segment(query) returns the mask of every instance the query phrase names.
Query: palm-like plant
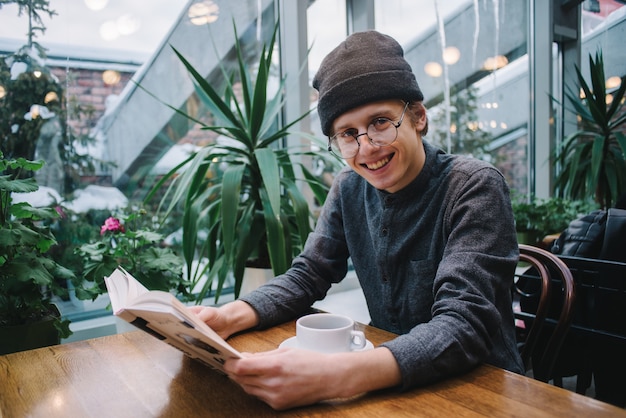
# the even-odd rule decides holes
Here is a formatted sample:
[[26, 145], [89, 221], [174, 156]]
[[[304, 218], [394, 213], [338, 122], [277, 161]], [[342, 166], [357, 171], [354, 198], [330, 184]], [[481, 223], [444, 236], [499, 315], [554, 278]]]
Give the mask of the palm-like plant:
[[626, 113], [624, 109], [624, 96], [626, 89], [626, 77], [622, 77], [619, 89], [613, 93], [611, 102], [607, 104], [607, 94], [602, 54], [599, 50], [594, 58], [589, 55], [589, 64], [591, 80], [590, 87], [581, 74], [580, 68], [576, 67], [577, 78], [585, 96], [581, 101], [577, 92], [570, 91], [567, 96], [581, 122], [580, 129], [564, 139], [563, 144], [556, 152], [555, 159], [562, 167], [555, 184], [560, 195], [574, 199], [586, 199], [590, 196], [594, 196], [596, 202], [605, 208], [611, 207], [626, 187], [626, 138], [622, 126], [626, 120]]
[[[235, 48], [238, 66], [232, 75], [222, 68], [226, 84], [224, 92], [219, 94], [177, 50], [172, 48], [192, 77], [197, 94], [216, 120], [216, 126], [210, 126], [169, 105], [171, 109], [201, 124], [204, 128], [231, 140], [226, 143], [216, 142], [203, 147], [164, 176], [148, 195], [147, 200], [166, 182], [172, 182], [162, 202], [170, 201], [166, 215], [179, 203], [183, 204], [182, 243], [188, 276], [195, 284], [205, 275], [209, 278], [197, 297], [198, 301], [202, 300], [210, 289], [214, 278], [218, 278], [216, 296], [217, 300], [230, 271], [235, 278], [235, 296], [238, 297], [245, 268], [255, 262], [257, 267], [272, 268], [275, 275], [285, 272], [299, 251], [311, 230], [312, 218], [308, 203], [298, 184], [303, 182], [309, 185], [318, 203], [325, 200], [328, 187], [297, 160], [302, 157], [329, 158], [315, 154], [307, 147], [284, 147], [283, 141], [291, 134], [290, 128], [307, 116], [308, 112], [291, 122], [281, 127], [278, 122], [284, 104], [283, 91], [285, 79], [281, 79], [276, 93], [268, 98], [268, 87], [277, 28], [276, 24], [270, 43], [264, 46], [260, 54], [256, 74], [249, 74], [235, 26]], [[198, 267], [194, 260], [206, 258], [206, 268]], [[242, 86], [238, 97], [235, 86], [237, 80]], [[198, 239], [203, 232], [207, 233], [206, 239]]]

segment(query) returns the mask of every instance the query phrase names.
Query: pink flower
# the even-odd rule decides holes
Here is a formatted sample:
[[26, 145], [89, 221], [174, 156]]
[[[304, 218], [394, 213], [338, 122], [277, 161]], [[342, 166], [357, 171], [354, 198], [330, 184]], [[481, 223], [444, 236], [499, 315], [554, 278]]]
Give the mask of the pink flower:
[[108, 217], [105, 221], [101, 228], [100, 234], [103, 235], [108, 231], [114, 232], [118, 232], [123, 233], [124, 231], [124, 227], [122, 223], [121, 223], [119, 219], [112, 217]]
[[55, 211], [59, 214], [60, 218], [65, 219], [67, 218], [67, 214], [66, 214], [61, 206], [55, 206]]

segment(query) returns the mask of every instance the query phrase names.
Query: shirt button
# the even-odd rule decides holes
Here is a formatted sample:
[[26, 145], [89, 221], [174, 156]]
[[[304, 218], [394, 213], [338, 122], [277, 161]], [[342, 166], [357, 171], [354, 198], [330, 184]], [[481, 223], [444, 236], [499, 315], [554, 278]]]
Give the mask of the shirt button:
[[387, 228], [383, 228], [381, 232], [382, 234], [382, 236], [387, 236], [388, 234], [388, 230]]
[[387, 275], [383, 275], [382, 279], [384, 283], [385, 282], [388, 282], [389, 280], [388, 276]]

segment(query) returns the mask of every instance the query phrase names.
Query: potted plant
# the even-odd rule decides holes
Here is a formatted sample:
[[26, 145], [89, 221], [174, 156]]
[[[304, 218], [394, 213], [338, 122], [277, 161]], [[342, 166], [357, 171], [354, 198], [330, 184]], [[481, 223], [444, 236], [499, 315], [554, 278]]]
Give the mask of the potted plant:
[[538, 245], [546, 236], [558, 234], [566, 228], [571, 221], [575, 219], [583, 213], [586, 213], [593, 209], [593, 204], [587, 201], [575, 200], [571, 200], [558, 197], [545, 198], [545, 199], [520, 195], [514, 195], [512, 201], [512, 206], [517, 234], [518, 238], [518, 242], [531, 245]]
[[602, 54], [599, 50], [594, 58], [589, 55], [589, 63], [591, 86], [584, 79], [578, 67], [576, 67], [577, 78], [584, 95], [583, 99], [577, 91], [568, 92], [567, 97], [580, 121], [580, 129], [565, 138], [561, 147], [556, 149], [555, 160], [562, 167], [555, 184], [558, 195], [573, 199], [585, 199], [592, 195], [596, 202], [603, 208], [611, 207], [626, 188], [626, 136], [622, 127], [626, 119], [626, 112], [624, 106], [624, 96], [626, 89], [626, 77], [621, 77], [621, 83], [618, 89], [611, 94], [607, 92]]
[[62, 319], [58, 310], [52, 301], [53, 296], [67, 297], [67, 289], [61, 285], [68, 280], [76, 279], [74, 274], [54, 261], [47, 252], [56, 242], [47, 222], [59, 216], [53, 208], [36, 208], [25, 202], [14, 202], [11, 194], [37, 191], [38, 186], [34, 178], [22, 178], [24, 172], [37, 170], [43, 166], [43, 161], [33, 162], [23, 158], [6, 159], [0, 150], [0, 354], [56, 344], [71, 334], [68, 320]]
[[[278, 122], [284, 103], [283, 92], [285, 78], [281, 79], [275, 94], [269, 94], [274, 46], [278, 25], [276, 25], [270, 42], [262, 47], [254, 75], [250, 72], [235, 28], [235, 50], [237, 65], [232, 74], [222, 67], [225, 83], [224, 91], [220, 92], [202, 77], [196, 69], [174, 48], [175, 53], [191, 75], [198, 96], [215, 118], [215, 124], [209, 125], [169, 105], [171, 109], [201, 124], [204, 129], [218, 134], [227, 140], [206, 145], [168, 173], [153, 189], [148, 199], [166, 182], [173, 182], [163, 200], [168, 200], [167, 213], [180, 203], [183, 207], [182, 228], [182, 244], [189, 277], [198, 282], [204, 274], [208, 278], [198, 297], [199, 301], [210, 291], [213, 279], [217, 277], [216, 300], [220, 294], [225, 282], [231, 273], [234, 277], [235, 297], [239, 295], [246, 266], [253, 266], [272, 269], [274, 276], [286, 271], [295, 255], [300, 251], [312, 227], [313, 217], [299, 182], [308, 184], [318, 202], [324, 202], [329, 187], [312, 173], [297, 159], [301, 157], [334, 158], [319, 155], [302, 146], [285, 147], [284, 142], [291, 133], [290, 128], [308, 114], [282, 126]], [[206, 258], [205, 267], [198, 267], [197, 259]], [[332, 159], [329, 164], [339, 164], [338, 160]], [[207, 238], [199, 238], [204, 232]], [[319, 148], [324, 149], [320, 141]]]

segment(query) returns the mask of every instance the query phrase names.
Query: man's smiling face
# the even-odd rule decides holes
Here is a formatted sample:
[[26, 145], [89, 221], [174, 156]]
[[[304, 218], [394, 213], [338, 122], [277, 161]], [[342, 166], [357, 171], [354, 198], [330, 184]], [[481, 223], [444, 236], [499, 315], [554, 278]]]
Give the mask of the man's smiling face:
[[[423, 167], [425, 156], [420, 133], [426, 125], [426, 116], [424, 112], [417, 117], [417, 123], [413, 122], [414, 118], [407, 114], [399, 128], [397, 138], [391, 145], [381, 147], [372, 145], [365, 135], [359, 137], [360, 148], [358, 154], [354, 157], [346, 160], [353, 170], [366, 179], [373, 187], [392, 193], [399, 191], [417, 177]], [[396, 123], [400, 120], [404, 106], [403, 102], [399, 100], [387, 100], [366, 104], [353, 109], [337, 117], [333, 123], [333, 132], [340, 132], [350, 129], [355, 129], [360, 133], [366, 132], [368, 126], [374, 119], [382, 117], [387, 118]], [[407, 113], [412, 110], [408, 108]]]

